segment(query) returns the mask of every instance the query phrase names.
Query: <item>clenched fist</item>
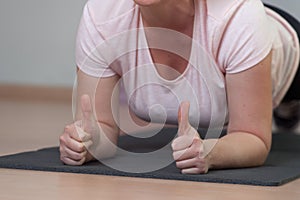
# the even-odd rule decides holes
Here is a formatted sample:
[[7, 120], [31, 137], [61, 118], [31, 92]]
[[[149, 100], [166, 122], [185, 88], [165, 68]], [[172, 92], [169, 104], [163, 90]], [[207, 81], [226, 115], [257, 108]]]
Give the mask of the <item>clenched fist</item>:
[[75, 123], [66, 126], [63, 133], [60, 137], [60, 158], [63, 163], [70, 165], [80, 165], [93, 159], [93, 157], [88, 150], [93, 144], [95, 132], [98, 132], [94, 129], [96, 129], [95, 121], [93, 117], [92, 107], [90, 97], [87, 95], [83, 95], [81, 99], [81, 108], [83, 119], [75, 122]]

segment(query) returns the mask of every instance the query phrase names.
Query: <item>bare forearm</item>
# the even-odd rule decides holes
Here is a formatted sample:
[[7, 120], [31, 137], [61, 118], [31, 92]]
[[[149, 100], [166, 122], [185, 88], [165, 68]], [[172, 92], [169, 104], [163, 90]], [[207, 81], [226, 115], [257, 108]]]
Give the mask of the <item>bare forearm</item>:
[[209, 164], [209, 168], [212, 169], [230, 168], [251, 167], [258, 166], [263, 164], [269, 152], [269, 147], [258, 137], [252, 134], [240, 132], [231, 133], [217, 140], [207, 140], [204, 142], [205, 148], [209, 151], [207, 157]]
[[105, 124], [100, 124], [100, 133], [99, 137], [97, 137], [96, 141], [92, 141], [94, 142], [89, 150], [89, 155], [90, 159], [88, 160], [103, 159], [111, 157], [115, 155], [117, 148], [117, 141], [119, 133], [119, 129], [115, 127]]

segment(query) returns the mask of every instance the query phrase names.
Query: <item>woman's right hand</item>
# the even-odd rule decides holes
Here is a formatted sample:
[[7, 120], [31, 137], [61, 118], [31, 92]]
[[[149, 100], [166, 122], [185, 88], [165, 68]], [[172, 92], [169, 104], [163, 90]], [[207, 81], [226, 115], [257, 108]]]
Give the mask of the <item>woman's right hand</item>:
[[90, 99], [88, 95], [83, 95], [81, 99], [81, 106], [83, 119], [72, 124], [66, 126], [63, 133], [60, 137], [60, 158], [62, 162], [68, 165], [81, 165], [89, 161], [93, 160], [93, 156], [89, 152], [87, 149], [93, 144], [92, 139], [92, 135], [89, 131], [93, 125], [93, 115], [91, 103]]

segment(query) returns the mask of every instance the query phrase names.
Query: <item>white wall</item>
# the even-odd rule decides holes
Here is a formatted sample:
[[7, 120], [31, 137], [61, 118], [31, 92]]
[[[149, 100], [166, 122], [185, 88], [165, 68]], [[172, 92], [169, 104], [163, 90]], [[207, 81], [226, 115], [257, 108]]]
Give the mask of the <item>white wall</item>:
[[0, 83], [35, 85], [66, 86], [73, 86], [75, 64], [74, 57], [74, 44], [77, 28], [81, 15], [82, 9], [86, 0], [0, 0]]
[[[0, 0], [0, 83], [7, 83], [32, 85], [65, 86], [73, 86], [74, 74], [75, 63], [74, 58], [74, 47], [76, 32], [83, 6], [86, 0]], [[296, 0], [265, 0], [264, 2], [277, 5], [291, 12], [300, 19], [300, 2]]]
[[273, 5], [274, 5], [286, 11], [287, 11], [299, 20], [300, 20], [300, 1], [298, 0], [263, 0], [263, 2]]

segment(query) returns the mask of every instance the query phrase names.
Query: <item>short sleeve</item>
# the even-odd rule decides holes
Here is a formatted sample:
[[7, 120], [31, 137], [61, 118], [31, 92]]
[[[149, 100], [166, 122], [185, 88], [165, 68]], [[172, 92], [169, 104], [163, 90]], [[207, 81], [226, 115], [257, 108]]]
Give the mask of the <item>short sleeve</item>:
[[266, 13], [263, 5], [260, 0], [250, 0], [244, 2], [232, 17], [229, 22], [224, 33], [220, 46], [219, 57], [219, 63], [222, 63], [225, 73], [237, 73], [248, 69], [254, 66], [260, 62], [268, 55], [272, 48], [274, 34], [272, 25], [268, 21], [268, 17]]
[[76, 43], [76, 63], [80, 70], [89, 75], [96, 77], [108, 77], [112, 76], [116, 74], [109, 66], [101, 54], [99, 50], [99, 46], [104, 43], [104, 39], [101, 35], [101, 31], [96, 29], [97, 28], [93, 20], [93, 14], [91, 10], [94, 9], [89, 7], [89, 2], [85, 5], [79, 26], [77, 34]]

